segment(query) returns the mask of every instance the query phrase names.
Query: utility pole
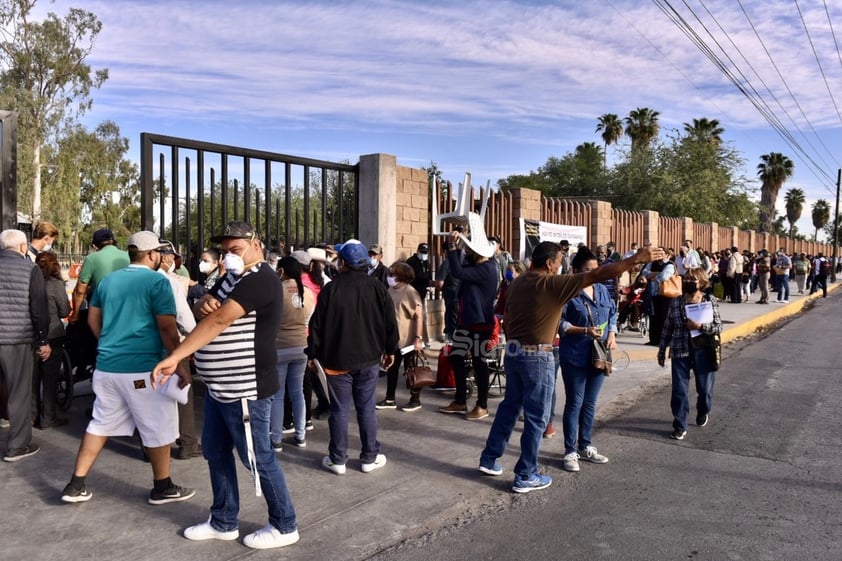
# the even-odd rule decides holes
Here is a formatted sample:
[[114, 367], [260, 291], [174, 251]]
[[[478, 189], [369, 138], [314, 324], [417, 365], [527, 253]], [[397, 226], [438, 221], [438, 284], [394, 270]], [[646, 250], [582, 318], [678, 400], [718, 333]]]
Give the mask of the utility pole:
[[837, 174], [836, 195], [836, 200], [834, 218], [833, 241], [833, 250], [831, 274], [831, 279], [834, 283], [837, 279], [836, 276], [836, 272], [838, 261], [839, 252], [838, 250], [839, 246], [838, 242], [839, 238], [839, 214], [840, 192], [840, 183], [842, 183], [842, 169], [839, 169]]

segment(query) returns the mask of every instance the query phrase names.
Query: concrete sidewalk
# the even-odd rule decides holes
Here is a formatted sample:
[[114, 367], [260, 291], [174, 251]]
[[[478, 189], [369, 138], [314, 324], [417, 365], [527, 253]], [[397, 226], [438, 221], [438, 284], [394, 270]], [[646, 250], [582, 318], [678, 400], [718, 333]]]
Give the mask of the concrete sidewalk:
[[[146, 503], [151, 481], [151, 468], [141, 460], [136, 440], [112, 438], [87, 479], [94, 498], [86, 503], [71, 505], [60, 503], [60, 492], [70, 478], [78, 442], [86, 427], [85, 409], [91, 405], [91, 395], [76, 398], [69, 414], [72, 423], [57, 430], [35, 431], [34, 439], [43, 449], [34, 457], [0, 467], [4, 539], [0, 560], [107, 559], [132, 561], [170, 559], [206, 561], [238, 559], [288, 559], [322, 561], [364, 559], [383, 548], [444, 525], [455, 524], [523, 499], [510, 492], [511, 470], [519, 452], [518, 437], [515, 433], [502, 463], [507, 473], [498, 478], [481, 477], [476, 468], [499, 398], [490, 399], [491, 418], [475, 422], [437, 412], [437, 408], [450, 402], [451, 394], [426, 391], [422, 394], [423, 409], [409, 414], [396, 409], [379, 411], [380, 439], [389, 465], [371, 474], [362, 474], [358, 460], [349, 461], [347, 474], [339, 477], [322, 469], [320, 461], [327, 451], [327, 421], [317, 419], [304, 450], [287, 445], [279, 455], [297, 511], [301, 542], [280, 550], [256, 551], [235, 542], [190, 542], [180, 535], [184, 527], [207, 519], [211, 495], [206, 463], [200, 458], [173, 462], [173, 478], [178, 484], [198, 489], [193, 500], [155, 507]], [[638, 333], [621, 333], [619, 343], [633, 358], [629, 367], [610, 376], [600, 394], [600, 418], [620, 413], [644, 391], [669, 384], [669, 371], [654, 364], [656, 348], [646, 346]], [[723, 344], [753, 333], [783, 317], [799, 313], [811, 298], [793, 293], [790, 304], [720, 304], [724, 325]], [[241, 465], [241, 536], [267, 524], [264, 499], [255, 497], [248, 472]], [[553, 476], [559, 474], [563, 447], [561, 435], [543, 442], [541, 462]], [[355, 459], [359, 452], [356, 428], [352, 419], [350, 456]], [[398, 402], [408, 400], [408, 392], [399, 387]], [[562, 411], [564, 390], [559, 391], [557, 410]], [[385, 394], [385, 379], [381, 379], [378, 400]], [[838, 304], [839, 294], [832, 294], [826, 302]], [[6, 430], [0, 432], [0, 445], [5, 446]], [[669, 430], [670, 419], [664, 418], [665, 435]]]

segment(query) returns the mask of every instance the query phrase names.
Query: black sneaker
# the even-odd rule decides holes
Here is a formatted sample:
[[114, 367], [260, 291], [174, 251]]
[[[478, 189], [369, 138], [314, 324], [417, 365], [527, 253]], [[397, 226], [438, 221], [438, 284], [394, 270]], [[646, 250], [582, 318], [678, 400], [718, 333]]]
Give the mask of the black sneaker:
[[313, 423], [311, 420], [307, 420], [305, 424], [305, 430], [307, 431], [311, 431], [315, 428]]
[[40, 449], [39, 445], [35, 444], [31, 444], [24, 448], [20, 448], [7, 451], [6, 455], [3, 457], [3, 461], [8, 462], [16, 462], [37, 453]]
[[409, 401], [406, 405], [401, 406], [401, 410], [407, 412], [412, 412], [421, 409], [422, 405], [419, 401]]
[[282, 434], [292, 434], [296, 431], [295, 430], [294, 424], [283, 424]]
[[395, 400], [385, 399], [375, 404], [376, 409], [396, 409], [397, 407]]
[[156, 491], [154, 488], [150, 493], [148, 503], [154, 505], [158, 505], [187, 500], [191, 498], [195, 495], [195, 490], [190, 488], [184, 488], [173, 484], [171, 487], [163, 491]]
[[283, 446], [282, 442], [278, 441], [279, 442], [272, 442], [271, 444], [273, 449], [277, 454], [277, 452], [281, 452], [283, 450]]
[[305, 439], [304, 438], [300, 439], [298, 437], [294, 437], [293, 442], [294, 445], [299, 448], [306, 448], [307, 444]]
[[80, 489], [75, 488], [70, 484], [68, 484], [63, 491], [61, 499], [63, 502], [72, 503], [86, 502], [92, 498], [92, 493], [88, 491], [84, 485]]
[[670, 435], [670, 438], [677, 440], [683, 440], [687, 432], [686, 430], [675, 429]]
[[697, 415], [696, 422], [699, 427], [703, 427], [707, 425], [709, 420], [709, 416], [708, 414], [704, 414], [702, 415]]

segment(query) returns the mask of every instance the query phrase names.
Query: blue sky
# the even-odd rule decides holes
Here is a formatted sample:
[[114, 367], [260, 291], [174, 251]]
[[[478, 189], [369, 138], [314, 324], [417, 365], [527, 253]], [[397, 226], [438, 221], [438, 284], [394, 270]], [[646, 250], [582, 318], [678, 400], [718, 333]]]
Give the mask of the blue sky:
[[[823, 0], [679, 0], [670, 2], [701, 35], [706, 26], [821, 170], [812, 169], [795, 149], [787, 145], [752, 105], [653, 2], [643, 0], [549, 1], [329, 1], [59, 0], [38, 8], [64, 14], [70, 6], [91, 10], [104, 24], [90, 62], [95, 68], [108, 67], [111, 77], [94, 96], [94, 108], [84, 119], [90, 127], [107, 118], [115, 121], [131, 142], [133, 159], [139, 159], [139, 134], [146, 131], [323, 159], [357, 161], [361, 154], [380, 152], [396, 154], [399, 164], [416, 167], [436, 161], [447, 178], [456, 181], [471, 170], [476, 185], [536, 169], [551, 156], [562, 156], [584, 141], [602, 142], [594, 131], [598, 116], [610, 112], [623, 117], [638, 106], [659, 110], [662, 135], [695, 118], [719, 119], [725, 139], [746, 158], [745, 175], [754, 179], [760, 154], [782, 151], [795, 162], [795, 176], [784, 186], [804, 188], [808, 201], [799, 229], [810, 233], [809, 207], [818, 197], [834, 202], [836, 170], [842, 160], [842, 99], [831, 99], [821, 73], [836, 93], [842, 91], [842, 63], [828, 19], [842, 42], [842, 3]], [[813, 51], [799, 13], [799, 7], [817, 55]], [[749, 20], [764, 41], [758, 42]], [[696, 21], [687, 4], [705, 25]], [[783, 191], [777, 205], [783, 210]]]

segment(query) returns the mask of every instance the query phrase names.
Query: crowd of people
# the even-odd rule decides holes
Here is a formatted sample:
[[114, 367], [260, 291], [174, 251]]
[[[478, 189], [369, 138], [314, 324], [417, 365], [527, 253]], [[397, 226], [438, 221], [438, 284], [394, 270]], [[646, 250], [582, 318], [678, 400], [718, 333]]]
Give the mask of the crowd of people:
[[[455, 380], [453, 401], [438, 411], [477, 422], [489, 416], [489, 356], [503, 356], [507, 384], [479, 458], [479, 472], [494, 477], [504, 472], [500, 461], [519, 418], [524, 422], [512, 490], [521, 494], [549, 487], [553, 480], [537, 468], [541, 441], [555, 435], [556, 379], [560, 371], [566, 400], [563, 407], [564, 471], [579, 472], [581, 461], [602, 465], [610, 460], [594, 446], [593, 429], [597, 400], [607, 372], [594, 358], [595, 341], [616, 350], [618, 279], [627, 274], [646, 287], [643, 313], [650, 316], [649, 343], [658, 346], [658, 362], [663, 367], [671, 350], [673, 439], [683, 439], [688, 429], [690, 371], [695, 372], [697, 426], [708, 424], [716, 369], [706, 350], [694, 347], [697, 336], [722, 332], [717, 301], [744, 302], [759, 288], [759, 303], [768, 303], [771, 283], [781, 303], [788, 300], [791, 274], [799, 292], [827, 290], [828, 260], [823, 256], [739, 252], [736, 247], [711, 254], [686, 241], [678, 251], [635, 244], [622, 256], [613, 242], [590, 249], [582, 244], [573, 252], [568, 241], [539, 243], [525, 262], [514, 261], [498, 239], [454, 231], [442, 242], [446, 257], [434, 276], [428, 243], [421, 243], [409, 259], [385, 265], [382, 246], [353, 240], [286, 253], [266, 247], [251, 224], [234, 221], [213, 237], [198, 259], [199, 279], [190, 279], [175, 245], [146, 230], [133, 234], [122, 252], [109, 230], [97, 230], [69, 302], [56, 256], [49, 251], [59, 232], [47, 222], [37, 226], [30, 243], [23, 232], [9, 229], [0, 233], [3, 293], [0, 321], [0, 366], [8, 391], [9, 434], [5, 461], [15, 462], [38, 452], [31, 429], [56, 427], [68, 422], [55, 413], [56, 350], [64, 344], [64, 322], [87, 324], [97, 342], [93, 409], [61, 500], [76, 504], [93, 498], [86, 479], [109, 437], [139, 435], [153, 473], [148, 503], [156, 505], [191, 499], [196, 491], [173, 483], [169, 459], [206, 458], [213, 498], [208, 519], [183, 530], [188, 540], [239, 539], [237, 458], [251, 471], [256, 494], [265, 497], [268, 524], [243, 538], [244, 545], [260, 549], [288, 546], [299, 540], [295, 510], [277, 455], [286, 445], [304, 449], [313, 418], [328, 415], [329, 445], [321, 467], [340, 477], [349, 464], [349, 424], [353, 405], [360, 436], [359, 469], [368, 475], [388, 464], [378, 437], [377, 410], [419, 411], [422, 389], [407, 387], [408, 401], [398, 406], [400, 368], [429, 345], [426, 316], [429, 289], [440, 288], [444, 302], [444, 335]], [[196, 434], [195, 395], [204, 395], [201, 435]], [[665, 294], [662, 286], [677, 275], [681, 294]], [[385, 396], [379, 402], [376, 395], [379, 377], [386, 376]], [[473, 408], [468, 403], [470, 381], [476, 394]]]

